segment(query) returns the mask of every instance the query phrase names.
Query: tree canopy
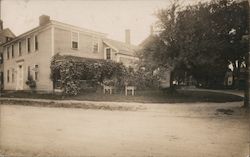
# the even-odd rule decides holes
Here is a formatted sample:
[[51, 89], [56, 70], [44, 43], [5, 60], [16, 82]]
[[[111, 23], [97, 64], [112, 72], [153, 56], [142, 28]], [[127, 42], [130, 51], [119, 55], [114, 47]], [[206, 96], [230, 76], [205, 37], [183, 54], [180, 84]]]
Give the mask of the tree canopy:
[[184, 71], [193, 76], [198, 82], [206, 84], [212, 84], [216, 85], [216, 82], [222, 82], [223, 79], [230, 63], [235, 71], [243, 63], [248, 50], [248, 44], [243, 42], [242, 41], [242, 37], [248, 33], [248, 2], [237, 2], [233, 0], [213, 0], [209, 2], [183, 7], [177, 1], [168, 8], [166, 9], [159, 10], [157, 14], [158, 21], [156, 24], [159, 32], [153, 36], [151, 41], [144, 46], [142, 56], [144, 61], [151, 63], [152, 67], [161, 67], [161, 66], [169, 68], [174, 72], [175, 77], [183, 76]]

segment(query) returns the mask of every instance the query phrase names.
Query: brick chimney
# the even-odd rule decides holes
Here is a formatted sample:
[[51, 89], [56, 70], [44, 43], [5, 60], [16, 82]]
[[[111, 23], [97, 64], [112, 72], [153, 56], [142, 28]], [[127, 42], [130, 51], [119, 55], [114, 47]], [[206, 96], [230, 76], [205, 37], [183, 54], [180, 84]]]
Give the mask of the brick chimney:
[[42, 26], [48, 23], [49, 21], [50, 23], [50, 16], [46, 15], [41, 15], [39, 18], [39, 25]]
[[131, 30], [127, 29], [125, 31], [125, 42], [126, 44], [130, 44], [130, 31]]

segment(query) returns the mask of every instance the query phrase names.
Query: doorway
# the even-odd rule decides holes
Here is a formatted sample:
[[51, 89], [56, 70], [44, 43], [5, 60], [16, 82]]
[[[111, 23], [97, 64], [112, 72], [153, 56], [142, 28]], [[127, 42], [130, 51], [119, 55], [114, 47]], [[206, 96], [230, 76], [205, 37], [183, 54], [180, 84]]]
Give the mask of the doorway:
[[24, 71], [23, 69], [24, 69], [22, 64], [19, 64], [17, 68], [17, 81], [16, 90], [23, 90], [23, 84], [24, 80], [23, 82], [24, 73], [23, 75]]

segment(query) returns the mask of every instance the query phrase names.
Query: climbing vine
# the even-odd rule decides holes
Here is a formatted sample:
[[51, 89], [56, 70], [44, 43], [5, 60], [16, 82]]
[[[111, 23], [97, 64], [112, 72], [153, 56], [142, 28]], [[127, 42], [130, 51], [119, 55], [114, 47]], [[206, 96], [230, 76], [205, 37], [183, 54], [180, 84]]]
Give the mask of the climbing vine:
[[63, 88], [63, 92], [67, 95], [76, 95], [80, 92], [81, 88], [80, 84], [81, 80], [95, 80], [96, 82], [97, 83], [109, 85], [122, 86], [124, 81], [125, 76], [127, 72], [126, 68], [122, 63], [118, 63], [111, 61], [107, 60], [91, 59], [84, 58], [72, 56], [66, 56], [56, 55], [52, 58], [50, 69], [51, 67], [51, 79], [54, 83], [59, 80], [61, 81], [61, 87]]

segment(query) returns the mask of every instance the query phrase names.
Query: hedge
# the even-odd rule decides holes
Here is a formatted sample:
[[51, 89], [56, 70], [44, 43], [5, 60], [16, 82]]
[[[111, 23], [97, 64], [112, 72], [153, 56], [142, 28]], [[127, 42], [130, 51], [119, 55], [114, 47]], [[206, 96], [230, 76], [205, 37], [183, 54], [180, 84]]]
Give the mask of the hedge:
[[92, 59], [82, 58], [83, 57], [67, 56], [69, 55], [62, 56], [58, 54], [52, 58], [50, 69], [51, 67], [51, 79], [54, 83], [59, 79], [61, 80], [61, 84], [63, 88], [64, 93], [68, 95], [77, 95], [80, 91], [80, 80], [96, 80], [96, 82], [109, 85], [109, 82], [105, 80], [113, 80], [114, 84], [113, 85], [121, 86], [122, 85], [127, 71], [125, 66], [121, 63], [117, 63], [109, 60]]
[[118, 63], [110, 60], [94, 59], [85, 58], [73, 56], [65, 55], [63, 56], [58, 54], [53, 57], [51, 64], [51, 79], [54, 85], [60, 78], [62, 87], [65, 95], [76, 95], [80, 93], [81, 87], [81, 80], [95, 80], [97, 84], [102, 84], [106, 85], [115, 86], [119, 89], [123, 89], [125, 85], [132, 85], [137, 86], [138, 89], [142, 89], [156, 87], [157, 85], [158, 78], [151, 73], [153, 72], [147, 72], [141, 69], [136, 71], [131, 68], [126, 68], [122, 63]]

